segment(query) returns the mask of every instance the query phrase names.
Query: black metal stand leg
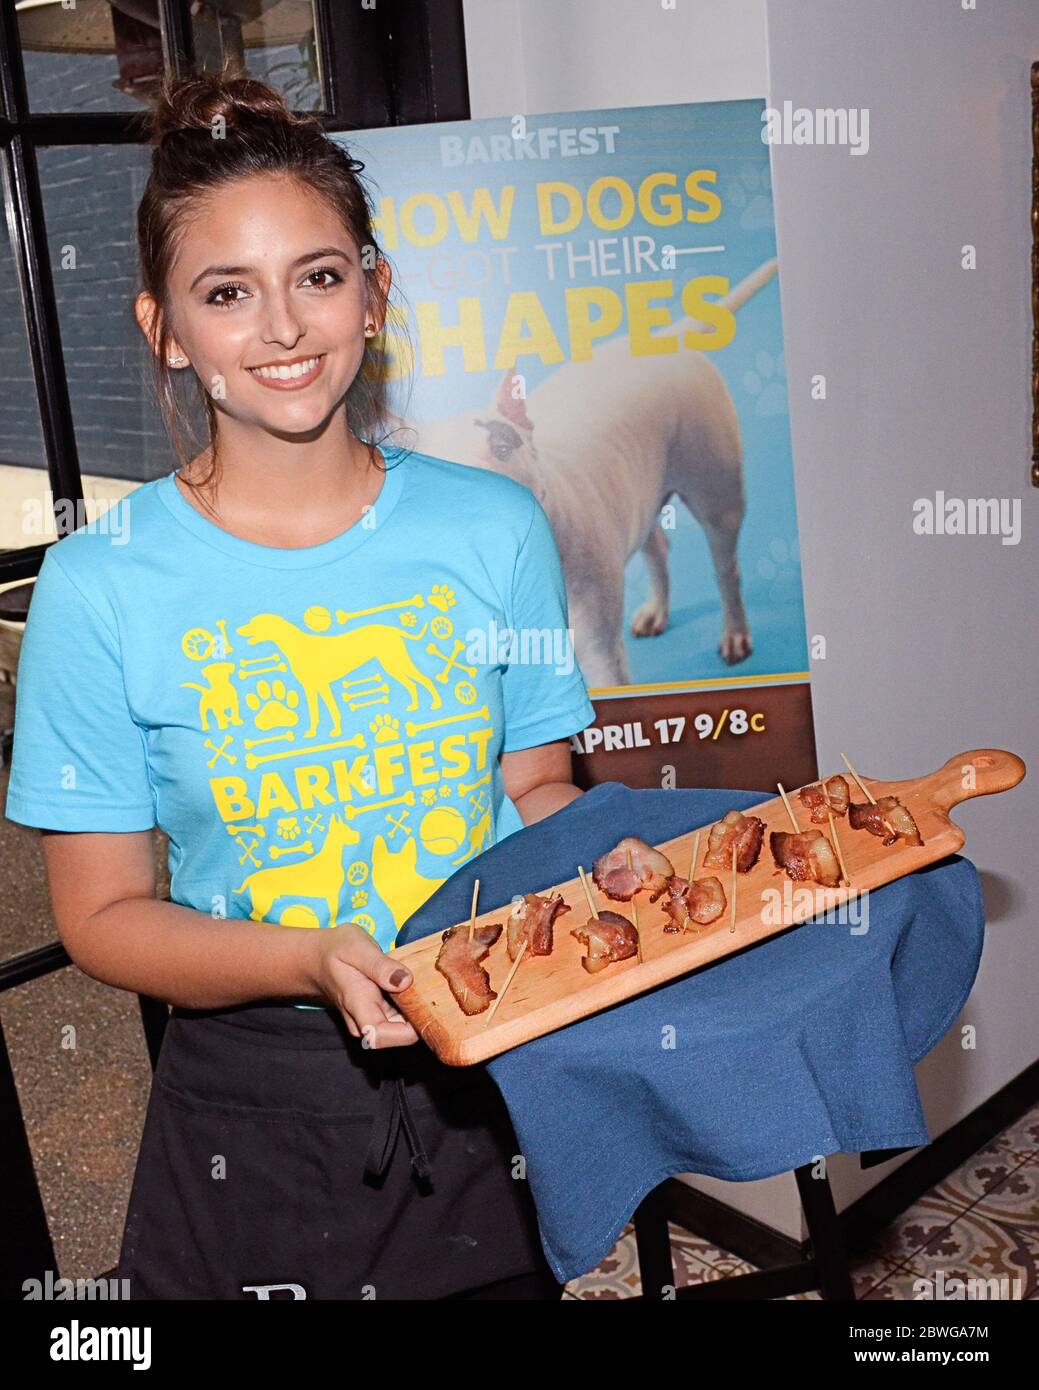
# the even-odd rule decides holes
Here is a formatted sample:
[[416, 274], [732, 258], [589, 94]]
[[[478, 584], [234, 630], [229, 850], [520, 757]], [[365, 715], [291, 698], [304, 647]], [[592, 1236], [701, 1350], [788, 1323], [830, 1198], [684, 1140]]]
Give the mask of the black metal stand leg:
[[635, 1212], [633, 1218], [643, 1297], [650, 1300], [662, 1299], [665, 1291], [674, 1289], [675, 1279], [671, 1253], [665, 1197], [666, 1184], [660, 1184], [645, 1197]]
[[825, 1300], [856, 1300], [847, 1258], [840, 1238], [840, 1228], [827, 1175], [813, 1178], [811, 1163], [795, 1168], [795, 1175], [804, 1211], [818, 1279], [818, 1287]]

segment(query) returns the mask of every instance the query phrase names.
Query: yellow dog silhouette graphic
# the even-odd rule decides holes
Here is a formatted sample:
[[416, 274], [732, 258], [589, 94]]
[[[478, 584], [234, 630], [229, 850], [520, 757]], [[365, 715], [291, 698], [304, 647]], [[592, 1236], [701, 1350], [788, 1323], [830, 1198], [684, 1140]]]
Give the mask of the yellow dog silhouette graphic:
[[247, 890], [251, 893], [251, 919], [267, 920], [273, 904], [278, 897], [316, 898], [325, 902], [328, 909], [328, 925], [335, 925], [339, 918], [340, 893], [345, 879], [345, 871], [342, 864], [342, 851], [345, 846], [359, 844], [360, 836], [338, 814], [330, 816], [328, 831], [321, 849], [308, 859], [260, 869], [248, 875], [241, 886], [233, 890], [236, 895]]
[[381, 834], [375, 837], [372, 849], [372, 885], [392, 913], [397, 933], [409, 919], [444, 882], [445, 878], [430, 878], [422, 875], [416, 867], [417, 847], [415, 840], [409, 838], [399, 852], [391, 850]]
[[214, 662], [203, 668], [201, 674], [207, 679], [208, 685], [191, 682], [181, 682], [182, 687], [200, 691], [199, 711], [202, 730], [208, 731], [210, 714], [214, 716], [218, 729], [223, 730], [230, 724], [242, 725], [244, 721], [240, 718], [238, 694], [231, 681], [235, 666], [233, 662]]
[[331, 714], [333, 736], [339, 735], [342, 729], [341, 710], [332, 687], [333, 682], [375, 659], [387, 675], [403, 686], [409, 696], [408, 713], [418, 709], [418, 687], [422, 685], [431, 695], [431, 709], [438, 709], [443, 701], [431, 681], [416, 668], [404, 642], [420, 640], [426, 629], [412, 635], [385, 624], [368, 624], [339, 634], [314, 634], [277, 615], [266, 613], [256, 616], [236, 630], [252, 645], [267, 641], [275, 645], [305, 693], [309, 722], [305, 737], [314, 736], [320, 717], [320, 700]]
[[[327, 905], [329, 927], [340, 921], [340, 895], [346, 875], [342, 863], [342, 852], [345, 846], [358, 844], [360, 837], [340, 816], [333, 813], [322, 849], [308, 859], [258, 870], [248, 875], [234, 893], [251, 893], [251, 919], [269, 921], [273, 904], [280, 898], [319, 899]], [[445, 880], [423, 876], [416, 868], [416, 843], [410, 839], [400, 852], [391, 851], [381, 835], [377, 835], [373, 846], [372, 881], [374, 889], [387, 905], [397, 931]]]

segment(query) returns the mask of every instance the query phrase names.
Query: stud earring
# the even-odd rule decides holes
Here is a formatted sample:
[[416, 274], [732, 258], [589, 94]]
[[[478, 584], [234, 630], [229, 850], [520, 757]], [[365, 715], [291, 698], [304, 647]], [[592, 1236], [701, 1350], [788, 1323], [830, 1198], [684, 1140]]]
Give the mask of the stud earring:
[[185, 362], [186, 358], [183, 356], [176, 356], [168, 359], [168, 364], [171, 366], [176, 366]]
[[375, 329], [373, 324], [367, 323], [365, 326], [365, 336], [370, 335], [374, 333]]

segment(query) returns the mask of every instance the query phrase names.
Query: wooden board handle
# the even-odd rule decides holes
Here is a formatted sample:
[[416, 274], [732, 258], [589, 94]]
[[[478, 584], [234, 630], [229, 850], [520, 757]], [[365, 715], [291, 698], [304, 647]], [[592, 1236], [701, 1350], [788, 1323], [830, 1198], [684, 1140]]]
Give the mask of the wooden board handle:
[[981, 748], [963, 752], [949, 759], [942, 767], [925, 779], [932, 804], [945, 811], [970, 798], [1002, 792], [1016, 786], [1026, 775], [1026, 766], [1022, 759], [1009, 751], [993, 748]]

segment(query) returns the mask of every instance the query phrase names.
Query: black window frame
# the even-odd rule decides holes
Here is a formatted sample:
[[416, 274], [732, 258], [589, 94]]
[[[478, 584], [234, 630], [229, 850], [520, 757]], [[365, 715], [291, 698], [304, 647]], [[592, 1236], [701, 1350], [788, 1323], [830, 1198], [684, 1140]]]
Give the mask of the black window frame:
[[[46, 228], [37, 157], [40, 147], [147, 143], [143, 113], [33, 113], [29, 104], [14, 0], [0, 0], [0, 147], [6, 170], [5, 207], [21, 293], [22, 309], [38, 403], [40, 423], [59, 540], [0, 552], [0, 585], [36, 578], [49, 544], [61, 544], [63, 516], [79, 514], [83, 488]], [[382, 0], [371, 10], [341, 0], [313, 0], [323, 111], [316, 113], [329, 133], [470, 118], [462, 0]], [[23, 1298], [22, 1279], [57, 1266], [3, 1030], [0, 1022], [0, 1206], [7, 1238], [0, 1248], [0, 1299]], [[187, 73], [194, 67], [189, 0], [158, 0], [165, 68], [168, 72]], [[0, 960], [0, 1004], [6, 992], [72, 964], [60, 941]], [[155, 1067], [168, 1014], [164, 1003], [138, 995], [149, 1062]]]
[[[81, 515], [82, 479], [48, 244], [37, 157], [39, 147], [148, 143], [142, 112], [33, 113], [27, 92], [15, 0], [0, 0], [0, 146], [7, 174], [5, 200], [39, 412], [42, 439], [60, 539], [64, 517]], [[382, 0], [370, 10], [338, 0], [313, 0], [323, 111], [315, 113], [329, 133], [470, 118], [462, 0]], [[158, 0], [165, 69], [178, 74], [192, 71], [194, 61], [189, 0]], [[0, 584], [31, 579], [38, 574], [48, 543], [0, 551]]]

